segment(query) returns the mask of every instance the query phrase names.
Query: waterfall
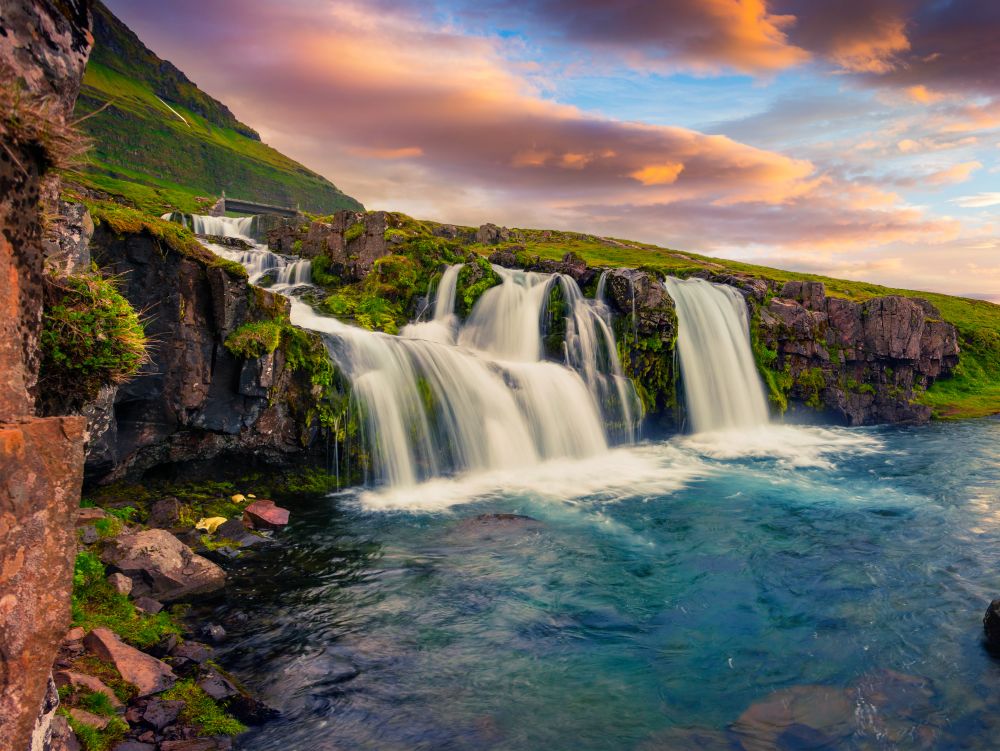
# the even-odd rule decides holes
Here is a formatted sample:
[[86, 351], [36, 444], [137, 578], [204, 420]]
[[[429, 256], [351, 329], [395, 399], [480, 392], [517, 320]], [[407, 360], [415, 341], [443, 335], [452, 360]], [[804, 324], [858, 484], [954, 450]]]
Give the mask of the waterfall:
[[[610, 441], [633, 441], [642, 412], [632, 384], [622, 373], [607, 308], [599, 300], [587, 300], [572, 277], [495, 268], [503, 283], [484, 293], [463, 325], [454, 313], [461, 264], [446, 267], [436, 290], [433, 320], [407, 324], [397, 336], [368, 331], [319, 314], [295, 296], [309, 282], [310, 262], [273, 253], [256, 243], [249, 251], [208, 243], [213, 252], [245, 265], [252, 283], [274, 275], [272, 288], [290, 295], [292, 323], [321, 334], [331, 358], [349, 380], [368, 455], [367, 481], [403, 488], [448, 473], [519, 469], [552, 459], [579, 459], [606, 452]], [[544, 359], [543, 336], [550, 297], [557, 293], [565, 307], [565, 339], [561, 363]], [[199, 232], [241, 237], [249, 229], [243, 220], [173, 216]]]
[[455, 308], [457, 283], [459, 274], [465, 264], [456, 264], [448, 267], [443, 274], [435, 296], [434, 321], [446, 321], [454, 314]]
[[749, 340], [749, 324], [745, 300], [736, 289], [695, 278], [684, 280], [667, 277], [664, 285], [675, 303], [679, 326], [677, 346], [687, 408], [693, 431], [700, 432], [759, 426], [768, 423], [768, 411], [764, 389], [757, 371]]
[[165, 220], [182, 224], [196, 234], [238, 238], [254, 243], [253, 231], [257, 216], [237, 217], [217, 217], [173, 212], [161, 216]]

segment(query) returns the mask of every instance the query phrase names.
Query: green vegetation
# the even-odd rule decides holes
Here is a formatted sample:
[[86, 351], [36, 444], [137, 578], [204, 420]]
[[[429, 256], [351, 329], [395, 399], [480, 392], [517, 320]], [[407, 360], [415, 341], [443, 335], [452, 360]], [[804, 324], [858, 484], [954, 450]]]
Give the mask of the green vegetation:
[[344, 239], [345, 243], [350, 243], [359, 238], [364, 234], [364, 226], [361, 222], [356, 222], [349, 227], [348, 227], [344, 234]]
[[258, 358], [275, 351], [281, 343], [281, 339], [285, 324], [279, 320], [271, 320], [245, 324], [231, 333], [225, 341], [225, 347], [236, 356], [246, 359]]
[[45, 401], [55, 408], [73, 409], [95, 399], [102, 387], [123, 382], [135, 374], [146, 361], [146, 336], [138, 314], [116, 288], [115, 281], [94, 275], [47, 278], [46, 299], [41, 337], [42, 361], [40, 381]]
[[[219, 268], [234, 276], [246, 278], [248, 273], [239, 263], [222, 258], [206, 248], [197, 240], [192, 232], [178, 223], [167, 221], [132, 208], [114, 202], [102, 200], [98, 201], [83, 199], [96, 226], [104, 225], [118, 235], [135, 234], [148, 234], [168, 248], [194, 260], [209, 268]], [[74, 198], [71, 193], [67, 198]]]
[[76, 735], [84, 751], [107, 751], [116, 745], [123, 739], [129, 728], [126, 721], [116, 716], [110, 717], [108, 724], [104, 729], [100, 730], [74, 719], [67, 710], [60, 708], [59, 713], [66, 717], [70, 726]]
[[99, 2], [94, 13], [95, 46], [88, 64], [76, 110], [83, 130], [96, 143], [88, 165], [74, 178], [85, 185], [124, 198], [138, 208], [157, 214], [170, 210], [196, 211], [225, 191], [234, 197], [328, 213], [341, 209], [359, 210], [361, 205], [318, 174], [260, 142], [256, 132], [236, 119], [226, 106], [201, 91], [175, 67], [154, 54]]
[[161, 695], [164, 700], [179, 700], [185, 703], [179, 717], [180, 721], [195, 728], [200, 736], [229, 735], [236, 735], [245, 731], [246, 727], [229, 714], [192, 679], [186, 679], [179, 682]]
[[72, 623], [89, 631], [97, 627], [106, 627], [118, 634], [124, 641], [140, 648], [152, 646], [169, 633], [181, 633], [182, 629], [170, 613], [163, 611], [154, 615], [137, 610], [129, 598], [115, 591], [105, 579], [105, 568], [96, 555], [88, 551], [82, 551], [77, 557], [74, 570], [72, 604]]
[[470, 314], [477, 301], [487, 290], [501, 283], [501, 278], [485, 258], [478, 256], [470, 260], [459, 273], [456, 289], [457, 302], [459, 315], [464, 319]]

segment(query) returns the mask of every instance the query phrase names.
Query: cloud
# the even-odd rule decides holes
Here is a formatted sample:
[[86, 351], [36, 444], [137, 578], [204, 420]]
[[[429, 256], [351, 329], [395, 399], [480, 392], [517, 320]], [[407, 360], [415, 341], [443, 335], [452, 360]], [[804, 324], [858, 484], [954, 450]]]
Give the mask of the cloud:
[[964, 208], [979, 208], [990, 207], [1000, 205], [1000, 192], [986, 192], [973, 195], [957, 197], [950, 201]]
[[973, 172], [983, 167], [982, 163], [977, 161], [970, 161], [953, 165], [947, 168], [936, 171], [926, 176], [923, 181], [933, 185], [949, 185], [962, 183], [970, 179]]
[[612, 4], [602, 0], [538, 0], [512, 5], [491, 0], [478, 0], [467, 5], [467, 13], [476, 16], [490, 15], [510, 21], [511, 17], [526, 16], [531, 24], [541, 24], [566, 41], [615, 54], [635, 68], [660, 71], [692, 70], [702, 73], [730, 70], [750, 74], [769, 74], [807, 62], [809, 53], [788, 41], [787, 30], [796, 22], [793, 16], [771, 12], [767, 0], [659, 0], [655, 2], [628, 0]]
[[[943, 241], [959, 233], [956, 221], [931, 218], [875, 184], [855, 184], [809, 160], [681, 127], [637, 123], [595, 116], [553, 100], [533, 73], [509, 62], [504, 38], [474, 35], [406, 13], [373, 12], [367, 3], [302, 0], [280, 7], [265, 2], [161, 3], [118, 0], [114, 5], [148, 42], [259, 130], [268, 142], [324, 174], [371, 207], [399, 209], [425, 217], [470, 224], [493, 220], [517, 226], [551, 226], [720, 252], [759, 246], [840, 253], [902, 242]], [[713, 9], [740, 7], [749, 26], [762, 23], [763, 4], [713, 2], [680, 12], [678, 22]], [[941, 171], [935, 180], [955, 181], [975, 167], [968, 163]], [[763, 13], [776, 30], [790, 26]]]

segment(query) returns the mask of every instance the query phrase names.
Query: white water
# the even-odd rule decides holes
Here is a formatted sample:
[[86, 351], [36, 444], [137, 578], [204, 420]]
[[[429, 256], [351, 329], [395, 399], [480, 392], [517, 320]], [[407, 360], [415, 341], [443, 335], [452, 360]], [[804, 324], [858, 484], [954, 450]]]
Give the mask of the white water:
[[768, 410], [765, 394], [750, 347], [748, 314], [745, 301], [737, 289], [724, 285], [717, 285], [698, 278], [684, 280], [669, 278], [663, 283], [676, 305], [679, 327], [677, 346], [689, 419], [694, 433], [759, 427], [768, 424]]
[[[452, 473], [519, 472], [551, 460], [574, 461], [605, 454], [609, 448], [605, 420], [615, 437], [632, 438], [640, 414], [632, 384], [622, 376], [612, 333], [596, 302], [585, 299], [572, 278], [498, 269], [503, 283], [485, 293], [463, 327], [454, 314], [459, 266], [447, 267], [437, 290], [433, 320], [408, 325], [396, 336], [367, 331], [315, 313], [312, 308], [292, 296], [291, 323], [323, 334], [330, 355], [350, 381], [360, 412], [370, 457], [368, 482], [408, 489], [422, 481]], [[277, 273], [276, 290], [290, 292], [292, 285], [306, 281], [307, 263], [271, 253], [258, 245], [246, 251], [211, 245], [215, 252], [244, 264], [253, 283], [272, 271]], [[543, 360], [542, 327], [550, 292], [557, 283], [567, 306], [565, 365]], [[195, 231], [243, 237], [248, 228], [239, 220], [191, 217]]]
[[185, 214], [178, 212], [163, 215], [163, 219], [176, 222], [181, 224], [197, 234], [239, 238], [249, 242], [255, 242], [252, 235], [254, 224], [256, 220], [256, 216], [238, 217], [217, 217], [202, 215]]

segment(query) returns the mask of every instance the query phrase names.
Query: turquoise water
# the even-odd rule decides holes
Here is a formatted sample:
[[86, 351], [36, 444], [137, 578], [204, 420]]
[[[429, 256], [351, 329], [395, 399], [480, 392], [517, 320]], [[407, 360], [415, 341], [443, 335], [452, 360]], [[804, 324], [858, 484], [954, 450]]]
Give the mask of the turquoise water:
[[[1000, 721], [1000, 664], [983, 649], [981, 619], [989, 599], [1000, 595], [1000, 420], [985, 420], [914, 428], [839, 430], [785, 427], [756, 435], [680, 438], [613, 452], [609, 457], [520, 475], [456, 480], [398, 494], [344, 494], [296, 503], [284, 543], [238, 565], [221, 617], [232, 635], [221, 661], [283, 713], [281, 718], [247, 735], [240, 747], [251, 749], [615, 749], [996, 748]], [[522, 514], [538, 521], [474, 518], [496, 513]]]

